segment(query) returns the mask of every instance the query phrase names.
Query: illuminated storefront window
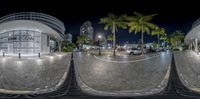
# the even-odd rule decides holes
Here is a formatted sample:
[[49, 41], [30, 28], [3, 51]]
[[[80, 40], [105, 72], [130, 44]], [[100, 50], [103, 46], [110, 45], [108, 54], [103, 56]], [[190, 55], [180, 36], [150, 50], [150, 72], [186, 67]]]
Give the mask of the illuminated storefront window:
[[56, 47], [57, 49], [57, 44], [55, 40], [51, 39], [49, 41], [50, 46], [49, 44], [50, 48], [50, 52], [53, 52], [57, 50]]
[[10, 31], [2, 33], [0, 33], [0, 51], [3, 52], [10, 54], [16, 54], [20, 53], [25, 54], [34, 54], [39, 53], [41, 49], [40, 50], [41, 40], [41, 33], [36, 31], [28, 30], [13, 30], [15, 31]]

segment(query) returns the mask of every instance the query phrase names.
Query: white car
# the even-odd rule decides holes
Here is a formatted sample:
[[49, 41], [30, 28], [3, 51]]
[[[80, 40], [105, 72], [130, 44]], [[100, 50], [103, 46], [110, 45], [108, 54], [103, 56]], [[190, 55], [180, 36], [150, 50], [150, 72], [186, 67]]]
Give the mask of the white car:
[[[126, 52], [130, 55], [142, 54], [142, 50], [139, 48], [129, 48]], [[143, 52], [146, 53], [146, 51]]]

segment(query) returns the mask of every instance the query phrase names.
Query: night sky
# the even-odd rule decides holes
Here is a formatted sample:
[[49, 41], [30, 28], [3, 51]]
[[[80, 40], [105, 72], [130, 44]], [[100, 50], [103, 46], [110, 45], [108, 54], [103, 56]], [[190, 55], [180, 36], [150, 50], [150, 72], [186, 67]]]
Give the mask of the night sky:
[[[169, 34], [176, 30], [181, 30], [186, 33], [191, 29], [192, 23], [200, 17], [200, 10], [198, 0], [195, 1], [191, 0], [177, 0], [179, 1], [173, 0], [65, 0], [65, 2], [60, 0], [0, 0], [0, 17], [11, 13], [28, 11], [35, 12], [39, 12], [49, 14], [63, 21], [66, 27], [66, 32], [72, 34], [75, 39], [79, 34], [79, 29], [83, 22], [87, 21], [91, 21], [96, 33], [102, 32], [106, 35], [110, 33], [110, 31], [103, 31], [103, 25], [98, 24], [100, 18], [105, 17], [110, 12], [118, 15], [123, 14], [133, 15], [133, 12], [136, 11], [145, 14], [158, 14], [152, 22], [156, 24], [161, 27], [164, 27], [167, 31], [168, 35]], [[135, 35], [135, 33], [129, 34], [127, 30], [119, 30], [117, 33], [117, 44], [123, 44], [127, 41], [131, 43], [136, 42], [141, 38], [139, 34]], [[151, 42], [157, 39], [153, 37], [145, 35], [145, 42]]]

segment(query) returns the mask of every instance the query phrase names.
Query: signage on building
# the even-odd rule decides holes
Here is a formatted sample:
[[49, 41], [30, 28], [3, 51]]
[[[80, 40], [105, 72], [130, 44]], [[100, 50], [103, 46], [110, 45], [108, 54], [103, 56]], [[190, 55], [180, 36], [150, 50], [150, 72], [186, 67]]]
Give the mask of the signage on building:
[[16, 36], [10, 37], [9, 36], [8, 41], [21, 41], [19, 40], [24, 41], [34, 41], [34, 37], [29, 35], [23, 35], [21, 36]]

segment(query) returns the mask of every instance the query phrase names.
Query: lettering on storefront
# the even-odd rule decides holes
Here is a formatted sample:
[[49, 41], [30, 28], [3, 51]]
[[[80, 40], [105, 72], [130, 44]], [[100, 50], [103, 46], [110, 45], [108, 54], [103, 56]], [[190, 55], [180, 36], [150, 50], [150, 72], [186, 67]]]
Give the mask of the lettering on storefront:
[[[21, 41], [34, 41], [34, 37], [32, 36], [21, 36]], [[20, 37], [18, 36], [19, 37], [16, 36], [14, 37], [10, 37], [9, 36], [8, 41], [20, 41]]]
[[17, 37], [12, 37], [8, 38], [8, 42], [9, 41], [17, 40]]
[[34, 37], [32, 36], [22, 36], [21, 40], [26, 41], [34, 41]]

